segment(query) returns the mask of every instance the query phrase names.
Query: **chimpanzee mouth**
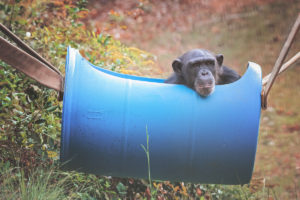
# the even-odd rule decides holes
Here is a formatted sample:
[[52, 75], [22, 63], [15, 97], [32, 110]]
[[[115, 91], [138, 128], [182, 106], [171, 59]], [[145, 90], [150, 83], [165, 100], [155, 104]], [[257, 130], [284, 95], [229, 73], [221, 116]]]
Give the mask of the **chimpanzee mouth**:
[[202, 85], [198, 86], [200, 85], [195, 86], [195, 89], [198, 94], [203, 97], [209, 96], [210, 94], [214, 92], [214, 85], [212, 84], [205, 84], [207, 85]]
[[208, 84], [206, 85], [196, 86], [197, 89], [208, 89], [213, 87], [213, 85], [212, 84]]

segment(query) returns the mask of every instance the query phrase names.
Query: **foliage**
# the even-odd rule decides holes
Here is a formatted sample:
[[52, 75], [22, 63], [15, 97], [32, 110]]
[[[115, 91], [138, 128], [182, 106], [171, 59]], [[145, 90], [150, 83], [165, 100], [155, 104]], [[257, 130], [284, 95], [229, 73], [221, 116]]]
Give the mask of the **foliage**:
[[39, 86], [24, 75], [17, 72], [1, 62], [0, 75], [1, 80], [0, 101], [1, 110], [0, 111], [1, 118], [0, 123], [0, 144], [1, 162], [8, 162], [14, 165], [19, 164], [27, 172], [30, 168], [45, 164], [43, 161], [52, 163], [52, 159], [58, 158], [56, 152], [59, 146], [59, 136], [61, 113], [60, 109], [61, 105], [56, 99], [56, 94], [52, 91]]
[[[1, 23], [12, 29], [15, 33], [40, 54], [64, 72], [64, 66], [66, 50], [69, 45], [78, 49], [91, 62], [105, 68], [122, 73], [139, 74], [136, 70], [142, 66], [146, 69], [155, 64], [155, 56], [133, 47], [128, 47], [104, 33], [96, 33], [87, 29], [80, 20], [88, 11], [85, 7], [87, 1], [37, 1], [16, 1], [0, 2], [0, 15]], [[20, 167], [19, 171], [11, 170], [16, 177], [31, 177], [37, 167], [41, 167], [45, 170], [49, 170], [48, 166], [57, 161], [60, 144], [60, 127], [62, 103], [58, 101], [55, 92], [44, 87], [0, 61], [0, 155], [0, 166], [9, 166], [10, 170], [16, 167]], [[117, 188], [111, 179], [97, 177], [93, 175], [87, 175], [75, 173], [68, 173], [70, 185], [70, 196], [80, 199], [100, 198], [110, 195], [124, 194], [124, 188], [119, 181], [118, 188], [114, 192], [109, 188]], [[21, 178], [12, 182], [7, 189], [24, 185], [30, 190], [40, 186], [40, 180], [29, 182], [34, 179]], [[17, 190], [19, 195], [30, 195], [31, 191]], [[1, 176], [0, 181], [3, 187], [6, 176]], [[41, 187], [50, 187], [49, 183]], [[37, 173], [42, 173], [42, 170], [37, 170]], [[1, 195], [6, 191], [1, 191]]]
[[[69, 45], [79, 49], [82, 54], [91, 62], [99, 66], [115, 71], [132, 74], [138, 74], [137, 70], [141, 65], [145, 68], [154, 65], [154, 56], [148, 53], [133, 47], [128, 47], [115, 40], [110, 36], [103, 33], [97, 33], [88, 30], [79, 20], [87, 14], [88, 10], [84, 8], [86, 1], [67, 1], [12, 1], [8, 4], [0, 3], [0, 16], [5, 25], [13, 29], [16, 34], [61, 70], [64, 71], [64, 62], [66, 54], [66, 50]], [[38, 86], [38, 84], [12, 69], [1, 61], [0, 75], [1, 77], [1, 116], [3, 116], [0, 121], [1, 129], [0, 139], [9, 146], [13, 144], [20, 145], [28, 150], [33, 149], [35, 153], [44, 158], [57, 158], [57, 152], [59, 145], [61, 110], [62, 104], [56, 100], [55, 92]], [[14, 156], [10, 155], [5, 159], [11, 158], [17, 156], [14, 160], [19, 160], [17, 155]], [[8, 148], [3, 148], [3, 152], [7, 152]]]
[[48, 170], [41, 169], [37, 170], [30, 174], [26, 177], [23, 170], [19, 168], [13, 169], [15, 168], [8, 168], [4, 166], [0, 166], [0, 170], [2, 177], [0, 184], [0, 189], [1, 199], [20, 199], [25, 200], [40, 199], [55, 200], [60, 199], [64, 199], [67, 197], [66, 190], [67, 184], [66, 186], [66, 181], [69, 177], [63, 177], [58, 174], [52, 170]]

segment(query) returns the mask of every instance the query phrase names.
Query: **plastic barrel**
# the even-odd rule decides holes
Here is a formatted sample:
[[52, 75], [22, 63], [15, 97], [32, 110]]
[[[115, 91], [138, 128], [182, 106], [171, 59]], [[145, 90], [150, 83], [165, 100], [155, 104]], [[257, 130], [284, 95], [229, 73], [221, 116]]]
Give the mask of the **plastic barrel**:
[[206, 98], [201, 97], [194, 91], [182, 85], [165, 84], [162, 79], [156, 79], [120, 74], [96, 67], [84, 59], [76, 49], [68, 48], [66, 65], [65, 88], [63, 103], [62, 133], [61, 140], [61, 160], [65, 169], [110, 176], [121, 177], [148, 178], [148, 167], [146, 154], [141, 145], [147, 146], [147, 140], [146, 131], [148, 131], [149, 139], [150, 165], [152, 179], [201, 183], [228, 184], [244, 184], [250, 181], [254, 165], [258, 135], [261, 106], [260, 94], [262, 89], [261, 78], [261, 68], [257, 64], [249, 62], [246, 73], [237, 81], [231, 84], [216, 86], [214, 93]]

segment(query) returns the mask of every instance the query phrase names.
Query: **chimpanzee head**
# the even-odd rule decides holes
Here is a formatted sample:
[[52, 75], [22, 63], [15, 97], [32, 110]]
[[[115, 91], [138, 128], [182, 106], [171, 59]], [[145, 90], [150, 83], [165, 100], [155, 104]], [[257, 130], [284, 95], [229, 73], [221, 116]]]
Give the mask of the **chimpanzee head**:
[[189, 51], [173, 61], [172, 65], [173, 69], [177, 76], [184, 80], [185, 84], [189, 87], [195, 90], [199, 95], [204, 96], [208, 96], [213, 92], [220, 73], [221, 74], [223, 59], [223, 55], [219, 54], [215, 55], [210, 52], [206, 50], [198, 49], [193, 50]]

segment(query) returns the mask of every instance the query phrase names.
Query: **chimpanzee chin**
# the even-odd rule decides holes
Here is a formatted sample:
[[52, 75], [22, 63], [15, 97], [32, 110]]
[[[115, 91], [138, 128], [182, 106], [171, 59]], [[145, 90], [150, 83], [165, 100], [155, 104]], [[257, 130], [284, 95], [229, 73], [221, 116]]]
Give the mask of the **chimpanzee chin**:
[[215, 85], [225, 84], [233, 82], [239, 79], [241, 77], [235, 71], [223, 65], [223, 55], [219, 54], [216, 55], [206, 50], [200, 49], [195, 49], [185, 53], [173, 61], [172, 65], [174, 73], [167, 79], [166, 79], [165, 83], [182, 84], [187, 86], [195, 90], [200, 96], [205, 97], [209, 95], [214, 92]]

